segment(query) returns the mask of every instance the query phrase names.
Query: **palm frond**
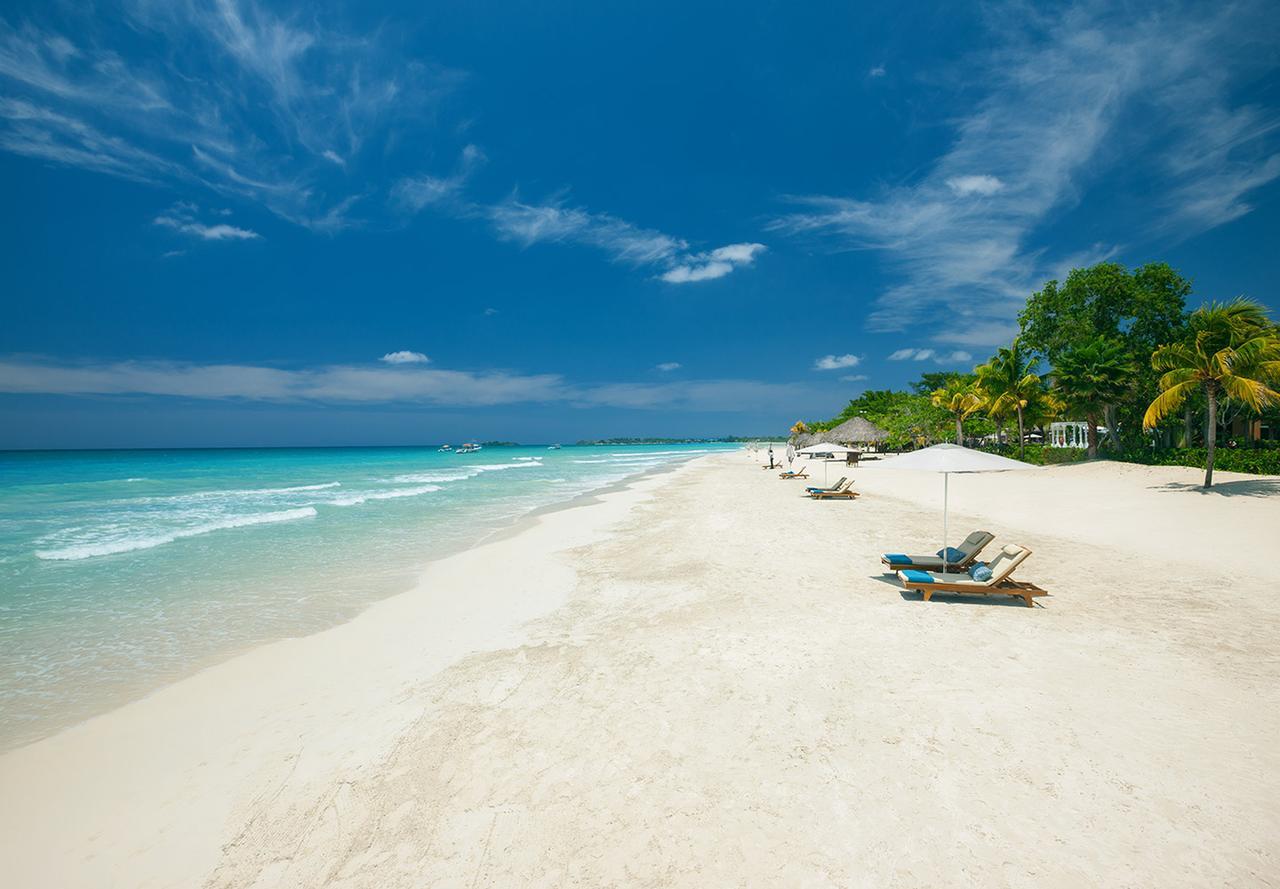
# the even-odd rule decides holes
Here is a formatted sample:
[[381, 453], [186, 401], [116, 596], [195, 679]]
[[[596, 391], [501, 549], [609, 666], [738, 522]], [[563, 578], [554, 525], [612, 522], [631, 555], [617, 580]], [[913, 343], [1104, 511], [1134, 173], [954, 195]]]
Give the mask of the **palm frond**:
[[1186, 399], [1197, 386], [1196, 382], [1191, 381], [1176, 384], [1166, 389], [1151, 403], [1144, 416], [1143, 423], [1144, 431], [1153, 428], [1163, 419], [1178, 410]]

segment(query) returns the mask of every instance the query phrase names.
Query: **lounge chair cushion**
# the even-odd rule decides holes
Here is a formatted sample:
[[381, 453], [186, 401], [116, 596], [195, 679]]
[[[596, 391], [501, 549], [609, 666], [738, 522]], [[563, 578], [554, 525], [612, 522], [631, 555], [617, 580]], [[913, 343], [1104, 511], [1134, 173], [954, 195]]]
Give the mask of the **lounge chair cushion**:
[[979, 562], [970, 567], [968, 573], [974, 580], [983, 582], [991, 580], [992, 576], [992, 569], [984, 563]]
[[949, 563], [961, 563], [967, 558], [967, 554], [963, 551], [954, 547], [946, 547], [937, 551], [936, 555]]
[[904, 554], [883, 554], [882, 559], [892, 564], [901, 564], [908, 565], [913, 564], [913, 560], [908, 556]]
[[934, 579], [929, 573], [923, 571], [913, 570], [904, 570], [900, 573], [907, 581], [915, 583], [932, 583]]

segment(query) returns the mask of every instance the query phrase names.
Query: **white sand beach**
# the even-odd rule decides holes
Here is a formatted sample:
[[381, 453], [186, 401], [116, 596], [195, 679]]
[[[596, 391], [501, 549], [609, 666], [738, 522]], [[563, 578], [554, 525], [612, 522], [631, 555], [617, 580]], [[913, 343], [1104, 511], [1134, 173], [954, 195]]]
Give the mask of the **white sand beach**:
[[1280, 608], [1270, 557], [1280, 536], [1280, 479], [1219, 473], [1213, 492], [1198, 490], [1199, 471], [1104, 463], [951, 478], [951, 542], [980, 527], [1035, 551], [1018, 575], [1051, 591], [1033, 610], [1014, 600], [905, 596], [877, 562], [882, 551], [933, 553], [941, 544], [941, 478], [866, 465], [851, 471], [860, 500], [815, 503], [738, 451], [706, 457], [572, 508], [540, 516], [507, 535], [432, 565], [416, 587], [327, 632], [259, 647], [117, 710], [0, 757], [0, 852], [5, 887], [397, 887], [1262, 886], [1280, 883]]

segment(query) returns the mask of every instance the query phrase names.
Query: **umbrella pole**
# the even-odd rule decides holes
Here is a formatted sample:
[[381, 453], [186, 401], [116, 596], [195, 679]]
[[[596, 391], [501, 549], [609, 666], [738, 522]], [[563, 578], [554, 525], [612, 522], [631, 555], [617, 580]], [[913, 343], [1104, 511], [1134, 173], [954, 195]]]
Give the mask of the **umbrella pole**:
[[947, 556], [948, 520], [949, 480], [949, 473], [944, 473], [944, 506], [943, 529], [943, 573], [946, 573], [948, 568]]

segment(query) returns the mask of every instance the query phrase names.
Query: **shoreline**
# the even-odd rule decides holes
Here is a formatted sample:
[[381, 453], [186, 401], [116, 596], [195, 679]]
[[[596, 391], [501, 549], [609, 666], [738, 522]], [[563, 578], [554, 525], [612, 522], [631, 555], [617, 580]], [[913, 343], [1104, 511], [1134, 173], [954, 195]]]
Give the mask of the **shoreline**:
[[[260, 647], [291, 639], [304, 638], [350, 622], [378, 603], [413, 591], [432, 564], [494, 541], [518, 534], [540, 516], [597, 502], [597, 496], [624, 490], [631, 484], [652, 475], [670, 470], [665, 464], [643, 469], [624, 478], [587, 491], [574, 494], [563, 500], [535, 507], [513, 516], [496, 528], [480, 529], [472, 539], [439, 545], [439, 551], [423, 554], [422, 560], [406, 571], [405, 583], [376, 593], [349, 611], [336, 615], [337, 620], [320, 626], [306, 626], [300, 621], [298, 631], [277, 635], [271, 634], [192, 659], [180, 671], [160, 676], [141, 676], [119, 683], [114, 694], [104, 697], [91, 708], [81, 708], [64, 718], [53, 719], [54, 727], [49, 731], [34, 735], [15, 732], [0, 738], [0, 756], [52, 738], [89, 720], [112, 712], [218, 665], [242, 656]], [[254, 447], [229, 450], [259, 450]]]
[[[314, 672], [300, 668], [307, 661], [320, 672], [333, 657], [372, 652], [368, 637], [405, 646], [404, 627], [415, 623], [434, 632], [435, 652], [414, 652], [417, 662], [400, 670], [384, 656], [375, 670], [362, 661], [365, 681], [337, 708], [331, 696], [323, 701], [331, 717], [305, 716], [311, 726], [343, 721], [354, 706], [382, 711], [376, 739], [363, 734], [363, 748], [388, 744], [413, 711], [395, 703], [395, 689], [426, 680], [471, 653], [520, 643], [520, 627], [564, 604], [555, 591], [572, 585], [556, 559], [567, 549], [608, 533], [607, 526], [657, 489], [709, 454], [661, 472], [659, 468], [526, 514], [471, 546], [425, 564], [412, 588], [375, 601], [348, 620], [312, 634], [275, 640], [254, 646], [37, 741], [0, 753], [0, 783], [7, 798], [39, 802], [39, 811], [0, 806], [0, 856], [15, 863], [14, 885], [98, 886], [113, 881], [109, 874], [125, 870], [130, 836], [168, 834], [183, 837], [135, 885], [188, 885], [191, 872], [211, 870], [223, 838], [210, 826], [225, 824], [257, 770], [227, 754], [253, 752], [252, 762], [287, 762], [293, 755], [277, 727], [265, 738], [259, 724], [278, 722], [278, 705], [305, 698], [314, 685]], [[459, 565], [478, 570], [491, 549], [504, 546], [541, 563], [540, 598], [514, 598], [491, 593], [465, 602], [450, 597], [463, 587]], [[52, 878], [48, 863], [82, 857], [72, 852], [87, 844], [108, 869], [83, 875], [73, 867], [58, 879]], [[106, 816], [124, 798], [153, 815], [152, 825], [112, 825]], [[183, 815], [159, 798], [177, 796], [192, 807]], [[259, 677], [289, 688], [271, 695]], [[114, 761], [115, 773], [99, 772], [104, 761]], [[320, 758], [332, 761], [341, 751], [329, 748]], [[376, 707], [364, 695], [379, 688]]]
[[[0, 757], [0, 848], [15, 886], [399, 888], [430, 886], [985, 885], [1259, 885], [1280, 879], [1280, 863], [1269, 839], [1280, 831], [1279, 664], [1273, 652], [1280, 612], [1259, 565], [1223, 565], [1219, 538], [1200, 531], [1246, 515], [1242, 548], [1280, 533], [1280, 496], [1201, 497], [1165, 467], [1130, 476], [1099, 466], [1086, 475], [1057, 470], [969, 478], [953, 489], [953, 532], [972, 522], [1034, 551], [1024, 575], [1051, 591], [1033, 610], [1011, 601], [906, 594], [878, 565], [879, 552], [937, 548], [941, 480], [929, 474], [854, 472], [859, 500], [815, 502], [737, 452], [702, 457], [584, 504], [530, 519], [527, 528], [431, 565], [419, 586], [320, 634], [269, 644], [45, 742]], [[1141, 544], [1145, 518], [1155, 510], [1164, 524], [1183, 528], [1176, 566], [1158, 534]], [[1109, 493], [1107, 508], [1086, 516], [1100, 489]]]

